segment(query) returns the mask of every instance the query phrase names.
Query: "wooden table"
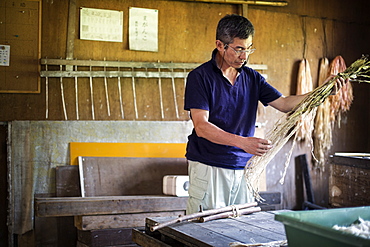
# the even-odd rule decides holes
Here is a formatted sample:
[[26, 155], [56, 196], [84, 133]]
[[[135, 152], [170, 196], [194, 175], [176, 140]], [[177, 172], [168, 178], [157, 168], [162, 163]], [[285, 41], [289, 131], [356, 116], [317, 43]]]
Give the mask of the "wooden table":
[[160, 217], [146, 218], [146, 225], [145, 230], [134, 229], [132, 235], [134, 242], [144, 247], [188, 246], [207, 247], [213, 246], [226, 247], [233, 242], [238, 242], [246, 244], [255, 243], [266, 243], [274, 241], [279, 241], [286, 240], [284, 225], [280, 222], [274, 220], [274, 216], [277, 211], [268, 211], [266, 212], [260, 212], [242, 216], [235, 218], [219, 219], [203, 223], [197, 222], [182, 222], [166, 227], [160, 229], [154, 232], [150, 232], [150, 227], [156, 224], [171, 220], [174, 217]]

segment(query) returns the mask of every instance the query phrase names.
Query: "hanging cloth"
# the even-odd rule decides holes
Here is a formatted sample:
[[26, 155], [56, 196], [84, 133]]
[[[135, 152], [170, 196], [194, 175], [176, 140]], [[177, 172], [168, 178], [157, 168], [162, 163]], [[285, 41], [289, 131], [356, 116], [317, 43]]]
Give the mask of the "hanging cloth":
[[[296, 94], [301, 95], [312, 91], [313, 89], [313, 85], [310, 67], [309, 63], [307, 59], [303, 59], [300, 63], [298, 73]], [[300, 127], [297, 134], [297, 141], [302, 141], [311, 140], [312, 126], [312, 120], [313, 116], [311, 114], [304, 118], [306, 119], [301, 119], [298, 124], [300, 125]]]

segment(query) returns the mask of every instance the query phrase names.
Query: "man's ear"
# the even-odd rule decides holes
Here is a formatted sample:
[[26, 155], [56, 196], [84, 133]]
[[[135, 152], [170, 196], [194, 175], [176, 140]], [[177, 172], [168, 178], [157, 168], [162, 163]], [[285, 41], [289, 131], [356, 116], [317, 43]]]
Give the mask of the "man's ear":
[[224, 51], [226, 47], [226, 43], [225, 45], [222, 41], [218, 40], [216, 40], [216, 47], [218, 50], [219, 51]]

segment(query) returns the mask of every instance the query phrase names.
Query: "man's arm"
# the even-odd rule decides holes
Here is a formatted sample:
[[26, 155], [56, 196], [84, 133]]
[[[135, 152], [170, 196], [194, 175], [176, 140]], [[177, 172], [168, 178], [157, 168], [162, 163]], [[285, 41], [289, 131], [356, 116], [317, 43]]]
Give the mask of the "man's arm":
[[269, 105], [282, 112], [286, 113], [290, 111], [297, 105], [302, 101], [307, 94], [302, 94], [304, 95], [293, 95], [285, 97], [286, 96], [282, 96], [275, 100], [269, 103]]
[[[304, 99], [307, 95], [308, 94], [304, 94], [302, 95], [296, 95], [286, 96], [288, 97], [283, 96], [269, 103], [269, 105], [280, 111], [285, 113], [290, 111]], [[344, 80], [343, 78], [339, 77], [336, 81], [336, 83], [333, 88], [332, 95], [336, 94], [349, 80]], [[330, 76], [324, 83], [329, 80], [334, 76]]]
[[259, 156], [265, 153], [272, 148], [270, 141], [261, 138], [251, 137], [244, 137], [230, 133], [225, 131], [213, 124], [208, 121], [209, 117], [209, 113], [207, 110], [197, 109], [191, 109], [191, 116], [193, 123], [197, 136], [204, 138], [214, 143], [225, 145], [234, 146], [242, 149], [248, 153]]

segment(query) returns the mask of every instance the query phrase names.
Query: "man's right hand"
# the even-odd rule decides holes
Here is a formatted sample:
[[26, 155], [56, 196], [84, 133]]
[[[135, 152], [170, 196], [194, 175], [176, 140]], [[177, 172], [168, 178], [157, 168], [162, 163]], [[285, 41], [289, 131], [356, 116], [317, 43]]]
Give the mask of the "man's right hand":
[[248, 153], [258, 156], [261, 156], [267, 152], [273, 147], [271, 141], [269, 140], [264, 139], [255, 137], [244, 137], [243, 140], [243, 142], [240, 147], [241, 148]]

